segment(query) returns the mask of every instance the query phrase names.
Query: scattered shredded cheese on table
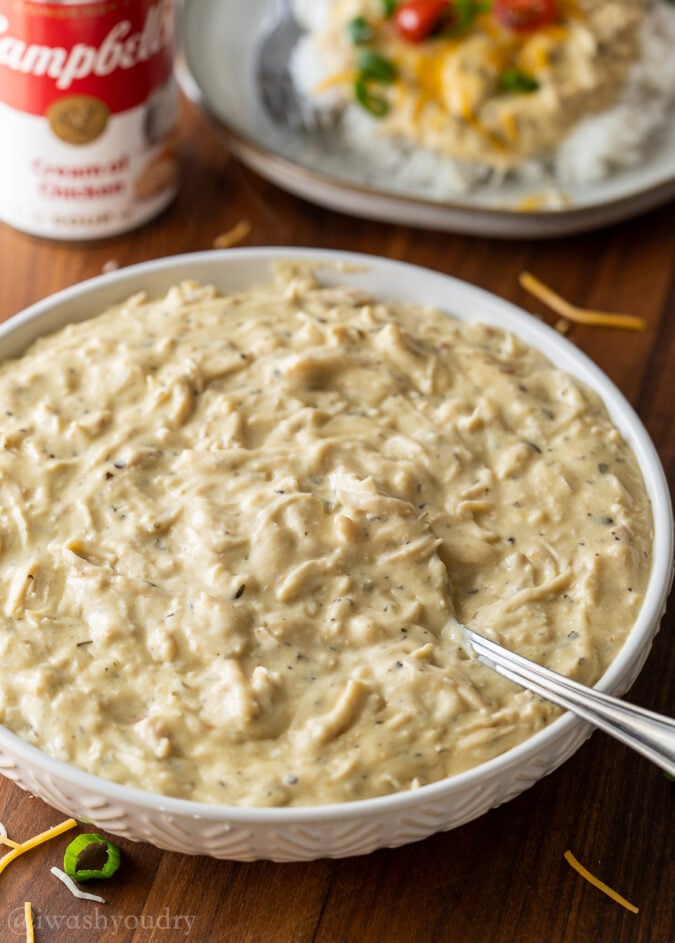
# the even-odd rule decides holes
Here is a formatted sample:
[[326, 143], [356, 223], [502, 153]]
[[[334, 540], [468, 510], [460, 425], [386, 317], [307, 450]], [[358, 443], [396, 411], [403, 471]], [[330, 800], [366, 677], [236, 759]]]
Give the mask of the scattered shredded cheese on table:
[[27, 840], [14, 846], [5, 856], [0, 859], [0, 873], [16, 858], [25, 852], [75, 827], [77, 823], [75, 819], [68, 819], [58, 825]]
[[80, 899], [93, 901], [101, 903], [106, 903], [104, 898], [94, 894], [83, 891], [77, 885], [65, 872], [57, 867], [52, 867], [49, 871], [65, 885], [76, 898]]
[[229, 248], [243, 241], [249, 235], [252, 227], [250, 221], [246, 219], [242, 219], [233, 227], [215, 238], [212, 246], [217, 249], [222, 249]]
[[19, 844], [8, 837], [6, 828], [2, 822], [0, 822], [0, 843], [8, 846], [12, 848], [15, 848], [19, 846]]
[[629, 315], [591, 310], [575, 306], [562, 297], [529, 272], [521, 272], [519, 279], [521, 287], [545, 303], [554, 311], [568, 321], [580, 324], [618, 328], [627, 330], [638, 331], [646, 331], [647, 324], [643, 318]]
[[26, 930], [26, 943], [34, 943], [35, 939], [33, 917], [31, 903], [27, 900], [24, 904], [24, 911]]
[[597, 878], [582, 865], [579, 862], [569, 850], [564, 852], [564, 857], [571, 867], [590, 883], [613, 900], [633, 913], [638, 913], [638, 907], [632, 904], [611, 888]]
[[0, 844], [5, 845], [11, 848], [15, 849], [20, 847], [20, 843], [14, 841], [5, 836], [0, 836]]

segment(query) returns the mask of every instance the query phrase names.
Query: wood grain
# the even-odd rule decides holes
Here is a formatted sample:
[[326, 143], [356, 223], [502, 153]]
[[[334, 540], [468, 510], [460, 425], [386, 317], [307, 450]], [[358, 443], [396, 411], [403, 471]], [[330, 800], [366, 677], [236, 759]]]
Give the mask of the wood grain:
[[[670, 943], [675, 937], [673, 906], [673, 786], [657, 769], [598, 732], [563, 767], [512, 802], [459, 829], [410, 846], [352, 859], [287, 865], [228, 863], [164, 853], [149, 846], [123, 842], [124, 869], [114, 881], [96, 890], [108, 899], [104, 906], [74, 900], [48, 871], [60, 864], [68, 835], [15, 861], [0, 877], [0, 941], [23, 940], [23, 901], [31, 900], [35, 911], [38, 943], [170, 943], [181, 940], [220, 943], [429, 943]], [[518, 286], [518, 273], [526, 267], [578, 304], [643, 315], [650, 328], [642, 335], [574, 326], [571, 339], [608, 373], [639, 412], [657, 446], [670, 481], [675, 481], [673, 406], [675, 367], [675, 212], [672, 204], [633, 221], [579, 237], [548, 241], [507, 242], [423, 231], [359, 220], [319, 209], [284, 193], [239, 166], [187, 105], [184, 109], [183, 185], [175, 203], [162, 217], [130, 235], [89, 244], [52, 243], [0, 226], [0, 320], [52, 292], [98, 273], [111, 260], [124, 265], [164, 255], [211, 248], [214, 238], [245, 218], [252, 224], [246, 245], [305, 245], [375, 253], [426, 265], [482, 286], [553, 323], [556, 319]], [[675, 671], [674, 618], [670, 612], [629, 698], [647, 707], [671, 714]], [[0, 819], [19, 840], [61, 820], [61, 815], [2, 779], [0, 783]], [[591, 870], [641, 908], [636, 916], [623, 909], [583, 881], [562, 859], [568, 847]]]

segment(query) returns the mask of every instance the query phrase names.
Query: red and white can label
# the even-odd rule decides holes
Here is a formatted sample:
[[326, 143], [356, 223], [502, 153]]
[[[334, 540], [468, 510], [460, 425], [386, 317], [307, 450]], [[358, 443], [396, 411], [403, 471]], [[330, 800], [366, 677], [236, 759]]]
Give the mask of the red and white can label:
[[12, 225], [38, 235], [76, 239], [109, 235], [135, 227], [158, 213], [174, 195], [178, 178], [175, 145], [177, 118], [177, 92], [173, 76], [174, 32], [174, 0], [117, 0], [49, 2], [38, 0], [0, 0], [0, 218]]

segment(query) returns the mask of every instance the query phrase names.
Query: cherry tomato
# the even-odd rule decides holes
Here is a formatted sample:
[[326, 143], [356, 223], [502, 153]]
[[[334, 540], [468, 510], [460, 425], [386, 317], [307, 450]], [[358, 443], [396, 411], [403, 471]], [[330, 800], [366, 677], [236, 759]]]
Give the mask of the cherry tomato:
[[518, 32], [526, 32], [535, 30], [547, 25], [554, 20], [557, 12], [555, 0], [494, 0], [494, 13], [497, 19], [508, 29]]
[[452, 4], [445, 0], [405, 0], [396, 7], [393, 16], [394, 26], [400, 37], [409, 42], [418, 43], [429, 37], [439, 26], [446, 25], [453, 16]]

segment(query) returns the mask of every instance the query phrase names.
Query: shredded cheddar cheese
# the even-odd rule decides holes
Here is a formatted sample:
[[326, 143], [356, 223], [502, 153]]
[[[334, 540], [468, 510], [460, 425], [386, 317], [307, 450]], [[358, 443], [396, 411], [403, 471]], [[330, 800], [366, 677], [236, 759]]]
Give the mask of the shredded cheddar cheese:
[[214, 249], [224, 249], [229, 248], [240, 243], [248, 236], [251, 231], [251, 222], [247, 219], [242, 219], [230, 229], [216, 237], [213, 243]]
[[35, 939], [34, 932], [34, 924], [31, 903], [27, 900], [24, 904], [24, 911], [26, 931], [26, 943], [34, 943]]
[[69, 830], [77, 825], [76, 819], [68, 819], [58, 825], [27, 840], [13, 847], [5, 856], [0, 859], [0, 874], [16, 858], [35, 847]]
[[520, 274], [519, 280], [522, 287], [547, 305], [558, 314], [569, 321], [580, 324], [609, 327], [635, 331], [645, 331], [647, 326], [643, 318], [628, 315], [606, 312], [601, 312], [575, 306], [562, 297], [529, 272], [525, 271]]
[[2, 822], [0, 822], [0, 844], [3, 844], [12, 848], [16, 848], [20, 844], [12, 840], [8, 837], [6, 828]]
[[518, 138], [519, 132], [518, 123], [515, 114], [511, 111], [504, 110], [499, 117], [506, 141], [510, 144], [515, 144]]
[[344, 84], [350, 84], [354, 82], [357, 76], [357, 72], [352, 69], [338, 72], [326, 78], [320, 82], [314, 87], [313, 92], [318, 95], [331, 88]]
[[5, 845], [11, 848], [16, 848], [20, 847], [20, 843], [14, 841], [5, 836], [0, 836], [0, 844]]
[[418, 93], [418, 99], [420, 105], [438, 102], [444, 94], [444, 77], [445, 55], [436, 54], [429, 56], [427, 62], [418, 62], [409, 70], [414, 75]]
[[597, 878], [582, 865], [579, 862], [569, 850], [564, 852], [564, 858], [570, 865], [576, 871], [591, 884], [616, 902], [628, 910], [634, 913], [638, 913], [638, 907], [631, 903], [603, 882]]

